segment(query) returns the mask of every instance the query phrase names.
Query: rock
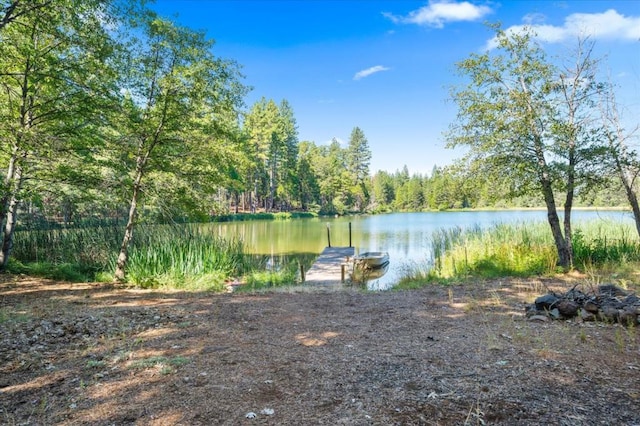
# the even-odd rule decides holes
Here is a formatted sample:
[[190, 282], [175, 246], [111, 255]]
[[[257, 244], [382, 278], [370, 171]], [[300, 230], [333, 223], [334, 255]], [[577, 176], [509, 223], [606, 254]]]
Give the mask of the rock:
[[525, 310], [525, 315], [528, 319], [529, 318], [533, 316], [538, 315], [546, 316], [546, 312], [543, 310], [538, 310], [535, 305], [536, 304], [532, 304], [530, 305], [526, 305]]
[[619, 318], [619, 310], [614, 307], [610, 306], [606, 306], [602, 307], [598, 314], [598, 318], [601, 320], [608, 322], [617, 322]]
[[530, 317], [529, 316], [528, 320], [534, 322], [545, 322], [549, 321], [549, 318], [545, 315], [534, 315]]
[[578, 312], [579, 307], [578, 303], [572, 300], [562, 299], [555, 305], [560, 314], [561, 315], [566, 318], [572, 318], [576, 316]]
[[597, 314], [599, 312], [599, 308], [597, 304], [593, 301], [592, 300], [585, 302], [583, 306], [583, 309], [593, 314]]
[[628, 307], [619, 312], [618, 322], [625, 326], [635, 326], [638, 322], [638, 316], [634, 307]]
[[584, 309], [582, 309], [581, 312], [581, 319], [584, 321], [588, 322], [595, 321], [596, 317], [595, 314]]
[[526, 317], [535, 321], [540, 321], [542, 316], [548, 319], [569, 319], [579, 315], [583, 321], [593, 321], [597, 320], [612, 323], [619, 323], [627, 325], [640, 323], [640, 298], [634, 294], [612, 284], [606, 284], [598, 287], [588, 294], [574, 288], [562, 294], [556, 294], [551, 292], [536, 299], [534, 304], [526, 305]]
[[534, 303], [535, 303], [536, 309], [541, 310], [548, 310], [552, 308], [558, 302], [559, 298], [552, 294], [547, 294], [537, 298]]
[[579, 303], [583, 303], [589, 298], [586, 294], [581, 291], [574, 288], [565, 293], [564, 298], [567, 299], [575, 301]]
[[602, 295], [605, 295], [613, 297], [620, 296], [627, 296], [627, 292], [621, 288], [616, 286], [617, 285], [609, 284], [604, 284], [606, 285], [602, 285], [598, 286], [598, 293]]

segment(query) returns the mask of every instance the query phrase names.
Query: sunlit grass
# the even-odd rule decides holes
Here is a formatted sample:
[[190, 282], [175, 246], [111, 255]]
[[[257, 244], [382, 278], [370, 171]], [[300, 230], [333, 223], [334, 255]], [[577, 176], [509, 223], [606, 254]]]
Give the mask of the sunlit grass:
[[[131, 247], [127, 267], [128, 281], [143, 287], [161, 287], [188, 288], [220, 290], [224, 288], [224, 279], [240, 275], [251, 269], [250, 258], [244, 254], [244, 248], [241, 240], [229, 240], [218, 237], [207, 231], [207, 227], [186, 225], [178, 227], [157, 226], [153, 233], [148, 233], [137, 239], [135, 244]], [[115, 266], [114, 261], [109, 269], [113, 270]]]
[[[477, 227], [468, 229], [454, 228], [434, 232], [431, 243], [433, 257], [429, 265], [406, 273], [397, 288], [415, 288], [427, 282], [438, 282], [442, 283], [457, 282], [475, 278], [486, 279], [509, 276], [516, 277], [545, 276], [557, 273], [557, 254], [548, 224], [544, 222], [537, 223], [498, 224], [488, 228]], [[640, 245], [632, 225], [611, 221], [598, 220], [575, 224], [572, 241], [574, 252], [574, 268], [579, 271], [607, 269], [623, 270], [631, 263], [640, 261]]]
[[503, 276], [526, 276], [550, 273], [555, 269], [556, 257], [552, 240], [544, 223], [523, 224], [498, 224], [488, 228], [477, 227], [464, 230], [458, 228], [434, 233], [432, 240], [433, 258], [433, 267], [428, 273], [435, 278], [448, 279], [469, 276], [492, 278]]
[[309, 258], [301, 259], [295, 258], [288, 256], [279, 256], [275, 257], [267, 256], [262, 256], [261, 260], [264, 266], [249, 273], [244, 277], [244, 285], [238, 287], [237, 291], [252, 291], [271, 288], [287, 286], [291, 286], [299, 284], [300, 278], [299, 272], [301, 265], [304, 269], [309, 262]]

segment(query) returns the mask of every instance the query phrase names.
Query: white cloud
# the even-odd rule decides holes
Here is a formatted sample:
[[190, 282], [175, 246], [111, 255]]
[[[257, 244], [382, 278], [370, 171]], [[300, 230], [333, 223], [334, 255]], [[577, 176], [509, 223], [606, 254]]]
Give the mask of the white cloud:
[[383, 14], [395, 23], [401, 23], [423, 25], [439, 28], [443, 28], [444, 24], [449, 22], [466, 21], [476, 21], [493, 12], [490, 7], [482, 5], [475, 5], [467, 1], [459, 2], [455, 2], [448, 0], [443, 0], [437, 1], [431, 0], [427, 5], [411, 12], [406, 16], [398, 16], [388, 13]]
[[389, 70], [390, 68], [384, 66], [378, 65], [377, 65], [364, 70], [362, 70], [356, 73], [353, 78], [354, 80], [358, 80], [364, 78], [373, 74], [376, 73]]
[[[640, 40], [640, 16], [625, 16], [612, 9], [605, 12], [592, 14], [576, 13], [566, 17], [563, 26], [556, 26], [544, 24], [529, 24], [526, 18], [527, 25], [518, 25], [507, 28], [504, 32], [510, 34], [522, 32], [527, 27], [531, 28], [537, 36], [538, 40], [549, 43], [558, 43], [578, 37], [589, 37], [593, 39], [624, 40]], [[494, 38], [488, 41], [486, 48], [491, 49], [496, 48], [496, 39]]]

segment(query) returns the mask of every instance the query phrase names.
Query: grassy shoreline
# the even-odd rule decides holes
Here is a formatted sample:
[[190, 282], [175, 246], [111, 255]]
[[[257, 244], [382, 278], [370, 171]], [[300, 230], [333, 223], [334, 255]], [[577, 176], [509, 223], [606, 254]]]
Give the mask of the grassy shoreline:
[[[205, 224], [175, 224], [171, 225], [147, 225], [137, 228], [128, 266], [128, 280], [131, 285], [146, 288], [170, 288], [224, 291], [229, 281], [249, 283], [248, 288], [255, 289], [297, 284], [300, 266], [308, 267], [313, 260], [292, 256], [277, 256], [275, 260], [247, 254], [242, 242], [222, 239], [213, 235]], [[487, 228], [473, 228], [464, 231], [457, 228], [436, 231], [431, 239], [433, 260], [408, 272], [396, 288], [410, 288], [431, 283], [461, 282], [470, 280], [513, 276], [520, 277], [543, 276], [557, 273], [555, 248], [546, 221], [537, 223], [503, 224]], [[96, 281], [111, 281], [122, 233], [122, 226], [91, 226], [80, 228], [58, 228], [20, 231], [16, 234], [15, 255], [8, 268], [9, 272], [77, 282]], [[627, 271], [634, 262], [640, 262], [640, 243], [631, 224], [599, 222], [592, 224], [575, 223], [573, 243], [575, 254], [574, 268], [580, 271], [594, 271], [599, 269]], [[240, 220], [268, 219], [263, 214], [244, 216]], [[296, 219], [289, 215], [268, 215], [273, 220]]]

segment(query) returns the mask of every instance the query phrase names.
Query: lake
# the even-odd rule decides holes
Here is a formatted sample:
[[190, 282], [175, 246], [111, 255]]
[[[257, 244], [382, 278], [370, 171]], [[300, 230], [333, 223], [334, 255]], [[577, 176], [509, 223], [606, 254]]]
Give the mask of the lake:
[[[388, 271], [384, 276], [368, 282], [367, 287], [372, 290], [383, 290], [392, 287], [409, 267], [416, 264], [426, 265], [431, 258], [430, 247], [430, 238], [435, 230], [456, 227], [487, 227], [501, 223], [546, 222], [546, 210], [508, 210], [501, 211], [426, 212], [422, 213], [399, 213], [331, 218], [295, 219], [283, 221], [255, 221], [233, 222], [216, 224], [214, 228], [219, 235], [229, 238], [241, 238], [250, 253], [273, 256], [304, 256], [308, 258], [319, 254], [327, 244], [327, 228], [330, 229], [331, 246], [349, 246], [349, 224], [351, 224], [351, 242], [358, 254], [367, 251], [389, 251], [391, 261]], [[574, 224], [579, 222], [596, 220], [609, 221], [632, 222], [632, 214], [622, 211], [575, 210], [572, 214]]]

